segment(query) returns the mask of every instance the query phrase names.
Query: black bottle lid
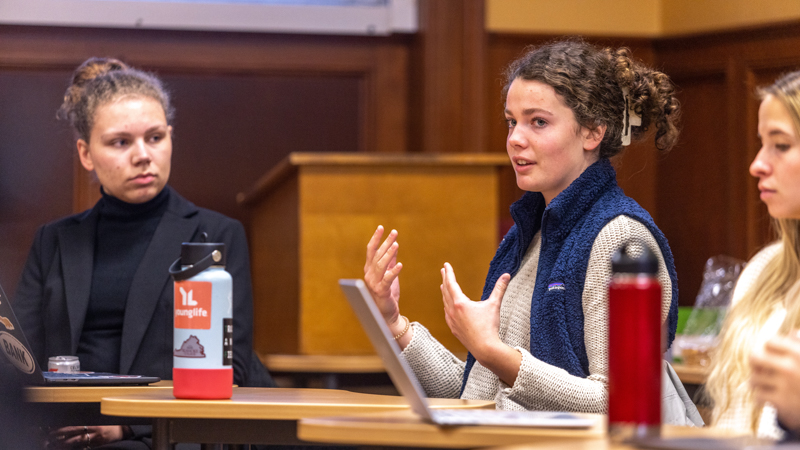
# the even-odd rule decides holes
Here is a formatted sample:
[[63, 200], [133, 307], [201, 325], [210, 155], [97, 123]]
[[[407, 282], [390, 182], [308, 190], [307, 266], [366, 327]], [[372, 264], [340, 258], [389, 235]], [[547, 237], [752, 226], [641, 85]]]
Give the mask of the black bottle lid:
[[183, 242], [181, 248], [181, 255], [180, 260], [182, 265], [186, 266], [190, 265], [194, 265], [210, 255], [212, 260], [211, 265], [225, 266], [226, 262], [225, 243], [211, 243]]
[[631, 241], [624, 243], [621, 248], [616, 251], [612, 257], [612, 272], [616, 274], [619, 273], [642, 274], [657, 274], [658, 270], [658, 259], [650, 248], [642, 240], [635, 240], [643, 250], [638, 257], [632, 257], [629, 253], [629, 249]]

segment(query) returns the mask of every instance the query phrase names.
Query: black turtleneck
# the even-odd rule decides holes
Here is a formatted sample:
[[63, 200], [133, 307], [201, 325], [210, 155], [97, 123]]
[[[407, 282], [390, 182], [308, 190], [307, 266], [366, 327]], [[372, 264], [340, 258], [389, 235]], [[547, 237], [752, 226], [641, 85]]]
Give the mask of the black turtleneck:
[[142, 259], [168, 204], [170, 188], [165, 188], [155, 197], [146, 203], [134, 204], [125, 202], [103, 192], [97, 206], [99, 214], [96, 231], [90, 299], [77, 351], [82, 370], [105, 372], [120, 372], [121, 341], [126, 303], [134, 275]]

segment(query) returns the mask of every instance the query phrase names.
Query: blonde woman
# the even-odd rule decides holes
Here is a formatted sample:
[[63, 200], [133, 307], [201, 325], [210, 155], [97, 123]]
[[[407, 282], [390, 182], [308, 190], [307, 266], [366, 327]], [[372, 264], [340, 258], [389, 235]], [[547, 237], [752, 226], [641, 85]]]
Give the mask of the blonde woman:
[[[784, 76], [768, 87], [759, 90], [760, 100], [758, 131], [762, 145], [750, 168], [750, 173], [759, 180], [760, 198], [767, 206], [779, 236], [778, 241], [767, 246], [751, 259], [738, 282], [733, 297], [733, 304], [722, 331], [720, 345], [717, 349], [708, 383], [708, 391], [714, 403], [713, 422], [715, 426], [741, 431], [747, 430], [761, 437], [779, 438], [785, 435], [777, 421], [792, 417], [786, 406], [793, 406], [776, 398], [788, 398], [786, 388], [793, 386], [784, 382], [778, 384], [774, 379], [776, 374], [791, 375], [792, 370], [776, 371], [775, 358], [784, 357], [787, 344], [800, 356], [800, 340], [785, 337], [800, 326], [800, 70]], [[784, 391], [775, 391], [781, 385]]]

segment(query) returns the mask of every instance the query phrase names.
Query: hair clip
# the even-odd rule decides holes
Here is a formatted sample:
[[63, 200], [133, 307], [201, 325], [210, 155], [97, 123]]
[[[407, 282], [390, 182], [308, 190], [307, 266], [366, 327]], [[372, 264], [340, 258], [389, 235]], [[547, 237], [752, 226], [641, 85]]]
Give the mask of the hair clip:
[[631, 126], [641, 126], [641, 117], [636, 113], [634, 108], [630, 99], [630, 90], [627, 86], [622, 88], [625, 105], [623, 123], [623, 130], [621, 138], [622, 144], [624, 146], [628, 146], [631, 142]]

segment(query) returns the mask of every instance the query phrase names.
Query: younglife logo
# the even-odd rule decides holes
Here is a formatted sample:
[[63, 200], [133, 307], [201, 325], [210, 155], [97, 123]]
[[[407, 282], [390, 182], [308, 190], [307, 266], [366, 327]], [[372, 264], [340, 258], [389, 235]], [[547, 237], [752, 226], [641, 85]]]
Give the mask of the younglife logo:
[[181, 281], [175, 283], [174, 294], [175, 303], [174, 306], [174, 324], [176, 328], [191, 329], [210, 329], [211, 323], [211, 307], [212, 283], [205, 281]]

